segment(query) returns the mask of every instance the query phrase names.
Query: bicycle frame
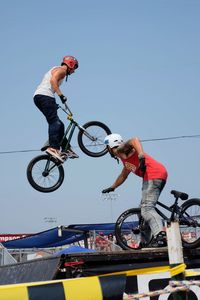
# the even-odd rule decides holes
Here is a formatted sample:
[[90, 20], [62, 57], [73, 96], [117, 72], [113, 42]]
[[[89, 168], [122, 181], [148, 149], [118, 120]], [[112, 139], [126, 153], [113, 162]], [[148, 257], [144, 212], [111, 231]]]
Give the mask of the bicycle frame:
[[[166, 217], [164, 213], [160, 211], [156, 206], [155, 208], [156, 212], [166, 221], [172, 222], [170, 221], [174, 220], [174, 216], [177, 215], [179, 216], [178, 219], [186, 224], [190, 224], [191, 226], [191, 222], [183, 216], [181, 215], [182, 213], [181, 207], [177, 204], [178, 200], [177, 198], [174, 203], [171, 207], [169, 207], [159, 201], [157, 201], [157, 205], [161, 206], [161, 207], [170, 212], [171, 212], [171, 214], [170, 218]], [[188, 218], [190, 216], [186, 214]]]
[[65, 133], [61, 142], [61, 146], [63, 150], [64, 151], [68, 151], [66, 150], [70, 148], [69, 147], [74, 131], [77, 126], [77, 123], [72, 119], [69, 124], [67, 128], [66, 129]]
[[[169, 207], [163, 203], [159, 201], [157, 201], [155, 209], [157, 213], [161, 216], [162, 219], [168, 222], [170, 222], [174, 216], [175, 214], [179, 216], [179, 220], [180, 220], [180, 216], [182, 211], [181, 210], [180, 206], [177, 203], [177, 199], [174, 204], [173, 204]], [[169, 217], [166, 216], [162, 211], [157, 208], [157, 205], [161, 207], [170, 212], [171, 212], [171, 216]], [[143, 220], [141, 224], [142, 224], [143, 227], [146, 223], [143, 219], [143, 217], [142, 220]]]
[[84, 132], [84, 133], [90, 140], [95, 141], [96, 139], [96, 138], [92, 136], [87, 132], [85, 128], [79, 125], [73, 118], [73, 114], [65, 102], [65, 109], [59, 105], [58, 104], [58, 108], [60, 108], [67, 114], [67, 118], [70, 122], [68, 126], [65, 131], [65, 133], [61, 142], [61, 143], [62, 148], [65, 152], [69, 147], [75, 128], [77, 127]]
[[172, 216], [172, 215], [176, 214], [180, 215], [180, 208], [177, 204], [176, 202], [170, 207], [168, 207], [168, 206], [164, 204], [159, 201], [157, 201], [156, 205], [158, 205], [165, 209], [166, 210], [170, 212], [171, 212], [171, 217], [169, 218], [165, 216], [163, 212], [161, 212], [156, 206], [155, 208], [156, 212], [165, 220], [170, 220]]

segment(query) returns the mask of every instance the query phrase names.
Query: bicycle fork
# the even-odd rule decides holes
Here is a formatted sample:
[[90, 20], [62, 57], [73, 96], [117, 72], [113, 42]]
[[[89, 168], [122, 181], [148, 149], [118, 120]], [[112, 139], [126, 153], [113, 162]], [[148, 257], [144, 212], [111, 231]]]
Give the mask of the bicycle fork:
[[45, 177], [47, 177], [51, 171], [55, 168], [56, 164], [54, 164], [50, 167], [51, 160], [49, 159], [48, 159], [46, 164], [45, 167], [44, 171], [42, 172], [42, 176]]

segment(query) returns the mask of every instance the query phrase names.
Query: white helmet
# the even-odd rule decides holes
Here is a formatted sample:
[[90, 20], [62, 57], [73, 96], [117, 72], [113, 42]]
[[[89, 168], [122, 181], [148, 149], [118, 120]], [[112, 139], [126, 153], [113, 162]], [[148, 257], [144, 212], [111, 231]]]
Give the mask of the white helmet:
[[111, 149], [117, 146], [120, 146], [123, 142], [123, 141], [122, 137], [118, 134], [111, 134], [107, 136], [106, 137], [104, 140], [104, 144], [110, 147]]

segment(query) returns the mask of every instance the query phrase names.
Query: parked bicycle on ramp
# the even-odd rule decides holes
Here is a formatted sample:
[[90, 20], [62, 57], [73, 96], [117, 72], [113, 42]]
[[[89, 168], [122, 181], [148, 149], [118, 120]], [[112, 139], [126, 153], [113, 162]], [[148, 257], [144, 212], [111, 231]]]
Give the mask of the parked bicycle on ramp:
[[[200, 245], [200, 199], [196, 198], [188, 199], [188, 194], [174, 190], [172, 190], [171, 193], [175, 198], [174, 203], [170, 206], [158, 201], [155, 208], [157, 212], [166, 223], [174, 219], [179, 221], [182, 243], [183, 247], [189, 249], [198, 248]], [[147, 248], [152, 247], [151, 242], [151, 231], [149, 226], [144, 220], [141, 215], [141, 208], [131, 208], [122, 213], [118, 218], [116, 222], [115, 229], [115, 233], [118, 244], [125, 250], [135, 250], [143, 248]], [[185, 202], [181, 205], [177, 204], [179, 199]], [[159, 210], [157, 206], [164, 209], [165, 213], [160, 209]], [[166, 212], [171, 213], [167, 216]]]

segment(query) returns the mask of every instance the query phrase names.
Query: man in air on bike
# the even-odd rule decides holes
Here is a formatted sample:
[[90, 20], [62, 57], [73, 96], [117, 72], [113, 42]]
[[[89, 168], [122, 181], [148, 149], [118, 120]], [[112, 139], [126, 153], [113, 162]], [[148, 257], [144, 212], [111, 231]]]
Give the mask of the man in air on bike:
[[[48, 129], [49, 137], [48, 145], [47, 149], [42, 148], [42, 150], [46, 150], [47, 153], [55, 157], [63, 163], [62, 153], [62, 149], [60, 149], [60, 144], [64, 134], [64, 126], [63, 122], [59, 118], [57, 112], [58, 106], [55, 99], [55, 93], [59, 96], [63, 104], [67, 101], [67, 99], [60, 90], [60, 86], [65, 77], [67, 82], [68, 76], [75, 72], [78, 67], [78, 62], [76, 58], [68, 55], [64, 57], [61, 66], [56, 66], [50, 69], [44, 76], [41, 83], [37, 88], [34, 94], [34, 103], [38, 108], [44, 115], [49, 125], [49, 131]], [[67, 152], [67, 156], [70, 158], [78, 158], [78, 155], [72, 151], [71, 147]]]
[[108, 188], [103, 190], [102, 193], [108, 193], [113, 191], [125, 181], [130, 173], [132, 172], [139, 176], [143, 178], [142, 191], [141, 210], [141, 214], [144, 219], [149, 225], [151, 230], [152, 238], [150, 244], [153, 247], [161, 247], [166, 246], [166, 234], [163, 230], [163, 223], [161, 218], [155, 210], [155, 207], [161, 192], [165, 185], [167, 178], [167, 172], [164, 166], [145, 153], [144, 153], [142, 145], [140, 141], [137, 137], [131, 139], [124, 143], [122, 137], [118, 134], [110, 134], [105, 138], [104, 142], [107, 146], [110, 154], [113, 158], [121, 160], [124, 166], [121, 173], [113, 184]]

